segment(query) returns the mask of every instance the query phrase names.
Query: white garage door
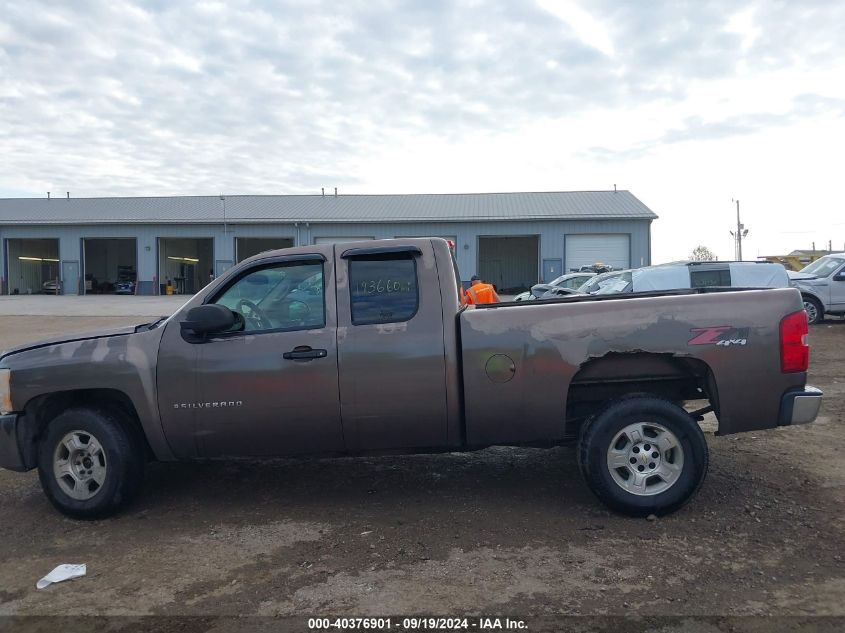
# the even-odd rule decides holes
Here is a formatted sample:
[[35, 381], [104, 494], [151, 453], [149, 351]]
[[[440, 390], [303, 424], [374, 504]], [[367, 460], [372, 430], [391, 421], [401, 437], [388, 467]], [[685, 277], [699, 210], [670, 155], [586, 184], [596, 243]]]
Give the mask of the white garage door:
[[573, 269], [591, 265], [598, 262], [611, 266], [615, 269], [626, 269], [630, 267], [630, 234], [589, 234], [577, 235], [573, 234], [565, 236], [565, 253], [566, 261], [565, 270], [568, 272]]
[[368, 237], [319, 237], [315, 238], [315, 244], [320, 244], [341, 243], [361, 241], [372, 240], [375, 238], [373, 237]]

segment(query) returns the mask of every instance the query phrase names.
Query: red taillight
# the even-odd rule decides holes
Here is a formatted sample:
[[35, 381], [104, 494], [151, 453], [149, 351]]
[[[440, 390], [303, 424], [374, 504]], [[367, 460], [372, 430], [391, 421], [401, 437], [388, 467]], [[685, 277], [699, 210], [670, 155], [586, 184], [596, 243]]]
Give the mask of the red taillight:
[[780, 323], [781, 371], [785, 373], [803, 372], [807, 371], [809, 363], [809, 347], [807, 343], [808, 327], [808, 320], [806, 311], [802, 310], [785, 316]]

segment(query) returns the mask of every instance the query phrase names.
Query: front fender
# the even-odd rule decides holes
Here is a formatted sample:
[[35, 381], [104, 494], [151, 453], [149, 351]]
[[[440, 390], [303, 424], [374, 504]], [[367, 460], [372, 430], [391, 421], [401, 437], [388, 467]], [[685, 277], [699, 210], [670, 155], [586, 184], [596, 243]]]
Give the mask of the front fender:
[[34, 399], [61, 392], [101, 389], [121, 392], [130, 400], [136, 412], [151, 449], [158, 459], [174, 459], [163, 433], [157, 402], [156, 379], [156, 360], [163, 329], [157, 328], [130, 334], [65, 342], [36, 347], [6, 357], [2, 363], [11, 370], [10, 387], [13, 409], [22, 413]]

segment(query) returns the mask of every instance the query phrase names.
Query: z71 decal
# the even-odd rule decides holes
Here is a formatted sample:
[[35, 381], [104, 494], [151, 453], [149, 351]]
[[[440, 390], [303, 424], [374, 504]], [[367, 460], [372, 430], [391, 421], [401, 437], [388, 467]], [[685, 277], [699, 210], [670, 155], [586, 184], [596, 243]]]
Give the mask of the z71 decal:
[[688, 341], [688, 345], [707, 345], [728, 346], [739, 345], [744, 346], [747, 344], [748, 332], [748, 328], [736, 328], [732, 326], [714, 326], [703, 328], [693, 328], [690, 330], [695, 336]]

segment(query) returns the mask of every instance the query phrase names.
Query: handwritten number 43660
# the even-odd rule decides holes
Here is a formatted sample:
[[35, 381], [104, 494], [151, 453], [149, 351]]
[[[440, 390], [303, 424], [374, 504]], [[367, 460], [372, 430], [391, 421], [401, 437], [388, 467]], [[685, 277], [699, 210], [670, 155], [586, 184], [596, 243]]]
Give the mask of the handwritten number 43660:
[[389, 280], [378, 279], [376, 280], [369, 280], [360, 282], [357, 288], [359, 292], [369, 294], [375, 294], [399, 292], [409, 292], [411, 289], [411, 284], [407, 282], [403, 282], [394, 280]]

